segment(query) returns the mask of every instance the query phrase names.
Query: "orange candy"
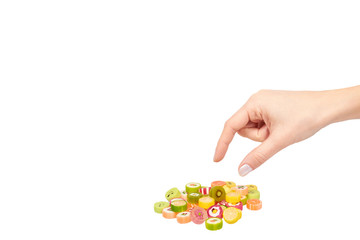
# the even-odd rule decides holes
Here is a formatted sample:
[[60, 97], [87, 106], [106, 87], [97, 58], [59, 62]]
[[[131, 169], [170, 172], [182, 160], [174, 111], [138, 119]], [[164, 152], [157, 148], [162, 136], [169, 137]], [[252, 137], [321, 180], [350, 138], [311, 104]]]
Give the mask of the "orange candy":
[[178, 213], [172, 211], [171, 208], [172, 207], [167, 207], [166, 209], [165, 207], [162, 211], [162, 213], [163, 217], [169, 219], [176, 218], [176, 216]]
[[258, 210], [262, 208], [262, 204], [261, 200], [257, 199], [250, 199], [246, 201], [248, 202], [247, 203], [246, 205], [249, 210]]
[[236, 187], [230, 188], [234, 191], [239, 191], [241, 195], [242, 196], [246, 196], [248, 193], [248, 187], [245, 185], [237, 185]]
[[194, 204], [187, 202], [187, 210], [194, 208], [194, 207], [198, 205], [196, 204]]
[[218, 186], [222, 186], [226, 185], [226, 182], [222, 181], [214, 181], [211, 183], [211, 187]]
[[182, 224], [187, 223], [191, 221], [190, 214], [190, 212], [186, 211], [184, 212], [178, 213], [176, 217], [178, 222], [178, 223]]

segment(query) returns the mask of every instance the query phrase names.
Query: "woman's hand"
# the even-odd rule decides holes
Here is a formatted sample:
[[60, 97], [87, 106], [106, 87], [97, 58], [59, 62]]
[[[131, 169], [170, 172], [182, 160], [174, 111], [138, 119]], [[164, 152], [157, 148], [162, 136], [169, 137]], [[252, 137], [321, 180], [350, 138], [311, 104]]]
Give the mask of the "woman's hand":
[[327, 125], [333, 122], [345, 120], [353, 118], [360, 117], [360, 87], [352, 87], [354, 88], [326, 91], [288, 91], [262, 90], [251, 96], [247, 102], [229, 119], [226, 122], [222, 133], [218, 141], [214, 157], [215, 162], [222, 161], [230, 144], [236, 132], [242, 136], [262, 143], [248, 154], [244, 159], [239, 166], [239, 175], [244, 176], [258, 167], [279, 151], [292, 144], [308, 138]]

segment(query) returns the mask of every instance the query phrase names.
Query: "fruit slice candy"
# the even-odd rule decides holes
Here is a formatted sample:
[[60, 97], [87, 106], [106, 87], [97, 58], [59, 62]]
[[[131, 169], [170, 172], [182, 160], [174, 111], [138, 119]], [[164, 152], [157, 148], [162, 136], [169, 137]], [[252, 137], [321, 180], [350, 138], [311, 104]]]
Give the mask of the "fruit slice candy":
[[181, 196], [181, 195], [180, 191], [176, 188], [171, 188], [173, 189], [168, 190], [165, 195], [165, 198], [169, 201], [174, 198], [177, 198]]
[[177, 218], [177, 222], [182, 224], [187, 223], [191, 221], [190, 214], [190, 212], [188, 211], [183, 211], [185, 212], [178, 213], [176, 217]]
[[260, 192], [257, 190], [251, 189], [253, 190], [249, 190], [247, 196], [248, 200], [251, 199], [259, 199], [260, 197]]
[[262, 201], [258, 199], [249, 199], [247, 202], [247, 208], [250, 210], [258, 210], [262, 208]]
[[241, 218], [242, 214], [241, 210], [238, 209], [233, 207], [228, 207], [230, 208], [225, 209], [223, 213], [223, 217], [225, 221], [229, 224], [232, 224], [236, 222]]
[[169, 202], [161, 201], [160, 202], [156, 202], [154, 205], [154, 211], [157, 213], [162, 213], [162, 210], [167, 207], [169, 207]]
[[193, 204], [197, 204], [199, 200], [203, 195], [200, 193], [189, 193], [187, 196], [187, 198], [188, 202]]
[[175, 212], [182, 212], [187, 210], [187, 202], [185, 200], [181, 199], [182, 200], [174, 200], [176, 201], [172, 200], [171, 203], [171, 210]]
[[226, 185], [226, 182], [222, 181], [214, 181], [211, 183], [211, 187], [218, 186], [222, 186]]
[[209, 218], [205, 221], [205, 225], [208, 230], [218, 230], [222, 228], [223, 224], [223, 222], [221, 218]]
[[209, 217], [214, 218], [222, 218], [223, 216], [223, 207], [222, 209], [221, 205], [215, 204], [217, 205], [214, 205], [208, 208], [207, 212]]
[[194, 207], [190, 214], [191, 221], [195, 223], [196, 224], [202, 224], [208, 217], [206, 210], [200, 207]]
[[230, 203], [235, 204], [241, 201], [241, 197], [240, 192], [236, 191], [231, 191], [227, 193], [226, 194], [226, 201]]
[[201, 207], [205, 209], [207, 209], [213, 205], [215, 204], [215, 202], [214, 198], [207, 196], [205, 197], [200, 198], [198, 203], [199, 207]]
[[225, 200], [226, 193], [225, 192], [224, 188], [221, 186], [215, 186], [210, 189], [210, 191], [209, 196], [215, 199], [216, 202], [220, 202], [224, 200]]
[[200, 188], [201, 188], [201, 184], [199, 183], [191, 182], [185, 185], [186, 191], [188, 194], [191, 193], [198, 193]]
[[245, 185], [237, 185], [237, 186], [232, 188], [232, 190], [239, 191], [242, 197], [243, 196], [244, 196], [248, 194], [248, 187]]
[[164, 208], [162, 211], [162, 214], [164, 218], [171, 219], [176, 217], [177, 213], [172, 211], [171, 208], [172, 207], [166, 207], [168, 208]]

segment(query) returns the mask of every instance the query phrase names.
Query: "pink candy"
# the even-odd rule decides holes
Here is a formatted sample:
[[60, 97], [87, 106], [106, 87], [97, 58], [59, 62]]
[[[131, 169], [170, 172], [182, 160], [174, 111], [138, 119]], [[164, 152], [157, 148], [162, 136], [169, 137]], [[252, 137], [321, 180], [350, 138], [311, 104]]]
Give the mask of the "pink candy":
[[214, 205], [209, 208], [208, 208], [207, 212], [209, 217], [214, 218], [212, 217], [221, 218], [223, 217], [223, 210], [221, 206], [217, 204], [215, 205]]
[[208, 217], [208, 215], [205, 209], [196, 206], [196, 207], [193, 208], [190, 214], [191, 221], [195, 223], [196, 224], [202, 224]]

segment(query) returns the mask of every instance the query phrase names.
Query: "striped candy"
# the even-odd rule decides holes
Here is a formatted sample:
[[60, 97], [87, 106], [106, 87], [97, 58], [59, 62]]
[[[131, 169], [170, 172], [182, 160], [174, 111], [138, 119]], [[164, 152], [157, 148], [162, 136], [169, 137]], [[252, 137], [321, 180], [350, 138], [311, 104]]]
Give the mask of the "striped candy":
[[200, 190], [200, 194], [201, 193], [204, 195], [208, 195], [210, 191], [211, 187], [202, 187], [204, 188], [200, 188], [199, 192]]

